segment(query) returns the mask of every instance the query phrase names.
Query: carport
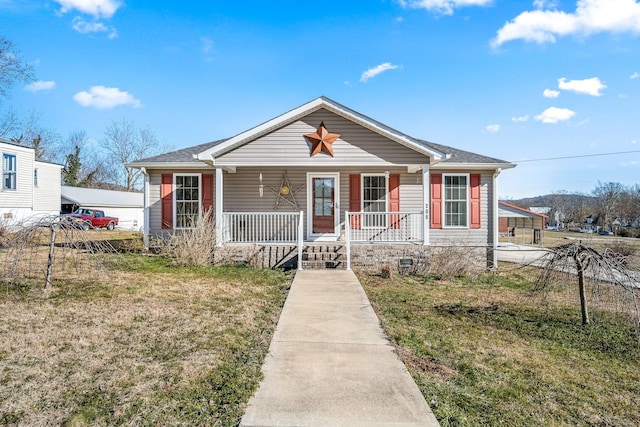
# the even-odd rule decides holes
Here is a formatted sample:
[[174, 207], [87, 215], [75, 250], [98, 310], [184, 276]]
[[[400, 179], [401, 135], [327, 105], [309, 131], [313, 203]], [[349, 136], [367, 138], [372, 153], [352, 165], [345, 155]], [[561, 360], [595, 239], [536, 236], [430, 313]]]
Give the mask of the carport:
[[506, 236], [508, 242], [525, 245], [536, 245], [543, 246], [544, 242], [544, 232], [547, 216], [505, 202], [499, 201], [499, 231], [502, 236]]

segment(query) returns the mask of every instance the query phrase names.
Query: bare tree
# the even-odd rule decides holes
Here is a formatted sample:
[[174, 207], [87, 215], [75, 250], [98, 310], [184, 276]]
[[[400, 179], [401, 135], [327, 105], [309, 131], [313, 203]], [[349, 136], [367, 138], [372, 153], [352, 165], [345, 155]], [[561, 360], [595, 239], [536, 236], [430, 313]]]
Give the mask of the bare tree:
[[593, 194], [596, 199], [597, 206], [599, 211], [598, 213], [602, 223], [603, 228], [608, 228], [615, 219], [615, 215], [619, 210], [622, 197], [625, 191], [624, 187], [622, 184], [615, 182], [602, 183], [599, 181], [597, 187], [593, 190]]
[[590, 323], [587, 292], [587, 282], [592, 282], [594, 286], [594, 294], [599, 293], [601, 286], [606, 286], [620, 290], [619, 299], [627, 302], [626, 314], [633, 314], [636, 327], [640, 326], [640, 313], [638, 302], [640, 296], [638, 279], [626, 266], [624, 257], [608, 249], [600, 252], [593, 248], [583, 244], [580, 240], [551, 248], [549, 254], [542, 258], [542, 267], [537, 284], [537, 290], [543, 290], [547, 288], [558, 279], [558, 275], [577, 277], [578, 292], [580, 301], [583, 326]]
[[89, 141], [86, 131], [82, 130], [75, 130], [70, 135], [68, 139], [68, 146], [74, 148], [65, 156], [64, 167], [62, 172], [64, 185], [83, 187], [94, 187], [99, 186], [104, 174], [104, 159], [99, 159], [94, 152], [92, 156], [91, 151], [87, 150]]
[[109, 123], [105, 131], [105, 142], [104, 146], [108, 153], [114, 168], [113, 173], [115, 182], [123, 186], [129, 192], [140, 188], [141, 171], [137, 169], [126, 167], [127, 163], [158, 153], [162, 148], [154, 132], [148, 128], [140, 129], [136, 128], [134, 122], [123, 118], [118, 121], [114, 120]]
[[2, 99], [8, 97], [10, 90], [15, 82], [19, 82], [28, 83], [34, 80], [34, 73], [32, 65], [25, 62], [20, 53], [16, 48], [12, 41], [0, 36], [0, 104]]
[[43, 127], [40, 122], [42, 115], [43, 114], [32, 110], [24, 120], [19, 119], [15, 112], [9, 110], [0, 122], [0, 136], [19, 144], [34, 148], [36, 158], [40, 160], [46, 160], [53, 161], [60, 160], [60, 148], [62, 144], [62, 139], [59, 133], [55, 129]]

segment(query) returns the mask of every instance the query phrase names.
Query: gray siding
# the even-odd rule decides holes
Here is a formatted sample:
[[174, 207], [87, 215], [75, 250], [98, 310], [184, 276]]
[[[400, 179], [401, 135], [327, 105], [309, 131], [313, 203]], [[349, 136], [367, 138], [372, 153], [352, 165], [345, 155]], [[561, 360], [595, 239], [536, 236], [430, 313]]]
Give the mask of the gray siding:
[[[490, 196], [492, 192], [492, 176], [493, 172], [489, 173], [486, 172], [481, 174], [481, 194], [480, 198], [481, 208], [481, 229], [455, 228], [430, 229], [430, 243], [435, 246], [448, 246], [452, 245], [471, 246], [485, 246], [492, 241], [492, 232], [493, 224], [489, 222], [489, 216], [494, 202]], [[469, 171], [446, 171], [445, 173], [465, 173]], [[442, 171], [432, 171], [439, 174]]]
[[[287, 175], [297, 203], [297, 208], [283, 201], [277, 209], [275, 203], [282, 179], [283, 168], [247, 167], [237, 169], [237, 173], [223, 172], [224, 196], [223, 212], [305, 212], [304, 221], [305, 239], [307, 230], [307, 168], [286, 168]], [[406, 168], [392, 168], [386, 169], [373, 167], [347, 168], [315, 168], [312, 173], [340, 173], [340, 221], [343, 227], [345, 213], [349, 208], [349, 175], [353, 173], [382, 173], [386, 170], [400, 174], [400, 210], [404, 212], [419, 212], [423, 210], [422, 173], [407, 173]], [[464, 229], [447, 228], [430, 230], [430, 243], [435, 246], [446, 245], [485, 246], [491, 243], [493, 234], [492, 229], [493, 223], [489, 221], [490, 212], [494, 203], [490, 196], [492, 192], [492, 172], [482, 172], [481, 177], [481, 216], [482, 224], [480, 229]], [[161, 213], [160, 192], [161, 174], [166, 173], [212, 173], [211, 168], [197, 171], [189, 170], [180, 171], [158, 170], [150, 171], [149, 194], [149, 227], [151, 234], [161, 234], [167, 231], [161, 229]], [[261, 172], [264, 189], [263, 197], [259, 196], [259, 177]]]
[[[216, 159], [216, 164], [220, 166], [235, 165], [253, 165], [276, 164], [286, 167], [295, 165], [337, 167], [365, 165], [378, 165], [383, 166], [417, 164], [429, 164], [429, 158], [348, 120], [326, 110], [321, 109], [299, 120], [225, 154]], [[322, 121], [329, 132], [342, 135], [333, 145], [334, 157], [322, 153], [310, 158], [310, 146], [303, 135], [315, 132]]]
[[197, 170], [149, 170], [148, 202], [149, 204], [149, 232], [153, 235], [161, 235], [166, 234], [168, 230], [163, 230], [161, 226], [162, 211], [161, 200], [161, 184], [162, 174], [189, 173], [214, 174], [214, 193], [215, 191], [215, 170], [211, 169], [199, 169]]

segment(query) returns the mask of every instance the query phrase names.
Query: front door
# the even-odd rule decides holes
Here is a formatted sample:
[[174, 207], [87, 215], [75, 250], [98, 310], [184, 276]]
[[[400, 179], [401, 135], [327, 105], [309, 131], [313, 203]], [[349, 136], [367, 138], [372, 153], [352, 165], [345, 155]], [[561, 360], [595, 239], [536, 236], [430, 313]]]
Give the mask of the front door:
[[333, 177], [312, 177], [312, 234], [331, 234], [335, 233], [335, 195], [336, 179]]

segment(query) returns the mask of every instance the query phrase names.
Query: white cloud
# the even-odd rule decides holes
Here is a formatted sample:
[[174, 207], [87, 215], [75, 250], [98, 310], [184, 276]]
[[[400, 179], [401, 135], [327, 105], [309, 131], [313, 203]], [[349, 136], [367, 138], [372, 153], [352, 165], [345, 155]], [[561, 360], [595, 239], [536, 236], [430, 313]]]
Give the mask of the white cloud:
[[535, 120], [542, 122], [542, 123], [555, 124], [562, 121], [566, 121], [570, 119], [576, 115], [574, 111], [564, 108], [550, 107], [537, 116], [535, 116]]
[[36, 82], [26, 85], [24, 89], [31, 92], [47, 91], [55, 88], [57, 86], [56, 85], [55, 81], [36, 81]]
[[362, 73], [360, 80], [361, 82], [365, 82], [370, 79], [375, 77], [380, 74], [386, 71], [400, 68], [400, 65], [395, 65], [387, 62], [382, 64], [381, 64], [371, 68], [366, 71]]
[[631, 140], [630, 143], [632, 144], [636, 144], [639, 142], [636, 140]]
[[562, 78], [558, 79], [558, 85], [559, 89], [575, 92], [581, 94], [585, 94], [593, 96], [601, 96], [600, 91], [608, 87], [602, 83], [598, 77], [591, 78], [582, 80], [567, 80], [566, 78]]
[[525, 11], [499, 29], [496, 36], [491, 43], [495, 48], [509, 41], [520, 39], [541, 44], [556, 41], [558, 37], [573, 35], [587, 36], [592, 34], [606, 32], [618, 33], [629, 32], [636, 34], [640, 34], [640, 4], [634, 0], [577, 0], [575, 13], [569, 13], [557, 10], [543, 10]]
[[534, 0], [533, 3], [534, 8], [539, 9], [549, 9], [558, 7], [558, 1], [556, 0]]
[[543, 96], [547, 98], [555, 98], [559, 97], [560, 93], [559, 91], [549, 89], [545, 89], [543, 92]]
[[81, 13], [91, 15], [96, 18], [111, 18], [122, 4], [117, 0], [53, 0], [61, 6], [60, 12], [63, 14], [75, 10]]
[[211, 39], [207, 37], [201, 37], [200, 40], [203, 53], [207, 54], [211, 52], [214, 46], [214, 41]]
[[108, 38], [112, 39], [117, 37], [117, 32], [114, 27], [110, 27], [100, 22], [89, 22], [79, 17], [75, 17], [73, 20], [73, 29], [80, 33], [85, 34], [90, 33], [109, 32]]
[[525, 116], [516, 117], [512, 117], [512, 121], [517, 123], [526, 122], [529, 120], [529, 115], [523, 115]]
[[122, 91], [118, 88], [111, 88], [103, 86], [92, 86], [89, 91], [82, 91], [74, 95], [73, 98], [78, 104], [88, 107], [94, 107], [100, 109], [111, 109], [117, 106], [124, 105], [130, 105], [135, 108], [140, 108], [142, 106], [141, 102], [128, 92]]
[[640, 77], [640, 73], [638, 73], [637, 71], [633, 73], [630, 77], [630, 79], [636, 79]]
[[635, 166], [640, 165], [640, 162], [636, 161], [633, 161], [629, 162], [625, 162], [621, 163], [621, 166], [625, 167], [628, 166]]
[[453, 9], [470, 6], [489, 6], [494, 0], [398, 0], [398, 2], [402, 7], [417, 8], [421, 8], [438, 14], [447, 15], [452, 15], [454, 10]]
[[499, 131], [500, 129], [500, 125], [498, 124], [493, 124], [486, 126], [486, 128], [485, 128], [488, 132], [495, 133]]

